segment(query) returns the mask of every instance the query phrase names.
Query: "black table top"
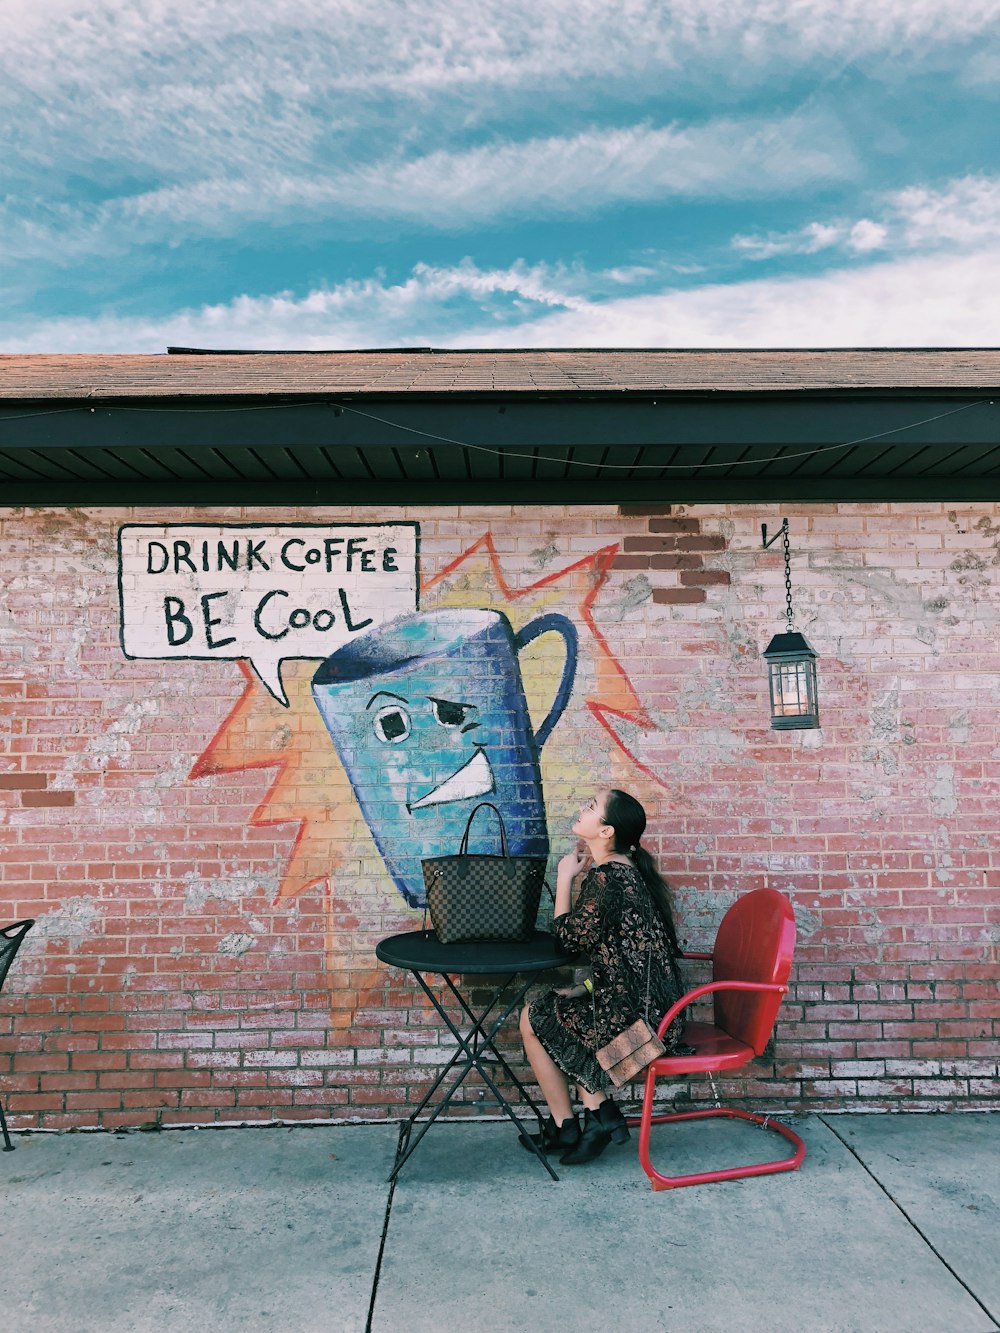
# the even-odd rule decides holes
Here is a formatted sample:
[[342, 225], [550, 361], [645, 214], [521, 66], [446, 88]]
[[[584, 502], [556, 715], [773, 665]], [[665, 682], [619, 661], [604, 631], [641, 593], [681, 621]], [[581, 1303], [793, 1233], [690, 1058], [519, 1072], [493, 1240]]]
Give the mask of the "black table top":
[[376, 947], [376, 955], [382, 961], [394, 966], [433, 973], [476, 974], [485, 975], [520, 972], [542, 971], [570, 965], [574, 960], [563, 951], [553, 936], [544, 932], [536, 932], [526, 942], [486, 941], [471, 941], [442, 944], [433, 930], [419, 930], [398, 934], [382, 940]]

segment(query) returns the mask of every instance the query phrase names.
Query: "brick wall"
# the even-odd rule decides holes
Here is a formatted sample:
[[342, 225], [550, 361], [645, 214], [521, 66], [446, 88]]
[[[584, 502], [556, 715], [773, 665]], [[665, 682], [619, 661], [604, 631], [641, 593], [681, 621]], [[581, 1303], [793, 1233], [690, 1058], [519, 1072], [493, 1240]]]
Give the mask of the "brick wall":
[[[680, 932], [693, 948], [709, 946], [717, 919], [738, 893], [767, 882], [792, 898], [800, 928], [794, 990], [782, 1010], [773, 1054], [721, 1086], [725, 1096], [768, 1108], [996, 1108], [1000, 852], [995, 850], [1000, 744], [1000, 506], [856, 505], [715, 506], [393, 510], [0, 511], [0, 919], [37, 918], [0, 998], [0, 1093], [15, 1127], [398, 1116], [431, 1080], [449, 1039], [409, 979], [374, 962], [375, 941], [422, 921], [393, 884], [308, 692], [314, 662], [285, 663], [286, 709], [237, 661], [126, 659], [119, 635], [117, 536], [124, 523], [419, 523], [423, 607], [496, 607], [517, 627], [548, 611], [571, 618], [581, 639], [572, 698], [540, 754], [552, 852], [562, 853], [578, 801], [603, 781], [634, 790], [650, 811], [650, 844], [673, 887]], [[782, 624], [784, 593], [780, 545], [761, 551], [760, 522], [773, 529], [790, 517], [797, 620], [820, 654], [821, 731], [771, 732], [760, 649]], [[520, 653], [534, 725], [547, 713], [564, 661], [558, 636], [546, 635]], [[470, 1082], [468, 1110], [491, 1108]], [[707, 1089], [681, 1084], [676, 1096], [702, 1098]]]

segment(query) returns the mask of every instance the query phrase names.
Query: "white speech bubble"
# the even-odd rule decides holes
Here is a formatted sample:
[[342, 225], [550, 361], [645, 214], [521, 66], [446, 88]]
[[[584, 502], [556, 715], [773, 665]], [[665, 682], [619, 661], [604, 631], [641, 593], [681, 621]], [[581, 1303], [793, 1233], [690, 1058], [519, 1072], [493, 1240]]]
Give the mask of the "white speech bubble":
[[281, 680], [281, 663], [288, 659], [322, 659], [358, 634], [417, 609], [419, 582], [419, 524], [405, 522], [377, 524], [251, 524], [125, 525], [119, 529], [119, 582], [122, 649], [132, 659], [246, 659], [278, 702], [289, 705]]

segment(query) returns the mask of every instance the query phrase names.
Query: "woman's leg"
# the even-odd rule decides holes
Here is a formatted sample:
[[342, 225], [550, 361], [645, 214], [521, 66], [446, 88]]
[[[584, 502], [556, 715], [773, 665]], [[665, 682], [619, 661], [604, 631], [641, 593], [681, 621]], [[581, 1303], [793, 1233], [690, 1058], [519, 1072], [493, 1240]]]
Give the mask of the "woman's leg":
[[584, 1107], [594, 1113], [607, 1099], [607, 1094], [603, 1093], [591, 1093], [577, 1084], [577, 1092]]
[[520, 1028], [526, 1056], [556, 1125], [560, 1125], [573, 1117], [568, 1081], [540, 1043], [531, 1026], [528, 1005], [521, 1011]]

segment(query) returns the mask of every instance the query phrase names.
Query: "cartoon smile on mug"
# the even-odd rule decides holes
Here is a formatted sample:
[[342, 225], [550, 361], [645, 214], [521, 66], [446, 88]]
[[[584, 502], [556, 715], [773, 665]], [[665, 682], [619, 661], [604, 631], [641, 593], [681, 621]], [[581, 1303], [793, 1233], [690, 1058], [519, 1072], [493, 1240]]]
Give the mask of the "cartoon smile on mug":
[[409, 786], [411, 793], [406, 802], [408, 813], [492, 793], [496, 790], [494, 774], [482, 743], [471, 736], [481, 725], [477, 718], [480, 708], [470, 703], [431, 696], [412, 699], [390, 691], [380, 690], [373, 695], [366, 708], [375, 737], [384, 745], [406, 747], [411, 764], [419, 757], [420, 776], [411, 770]]

